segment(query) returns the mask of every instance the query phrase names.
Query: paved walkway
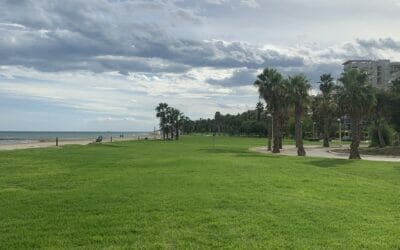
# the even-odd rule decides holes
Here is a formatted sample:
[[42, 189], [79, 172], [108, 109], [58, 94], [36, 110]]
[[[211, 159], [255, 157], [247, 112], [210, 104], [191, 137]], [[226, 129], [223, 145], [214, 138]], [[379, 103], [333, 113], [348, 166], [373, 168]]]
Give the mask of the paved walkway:
[[[336, 147], [334, 148], [325, 148], [318, 146], [306, 146], [305, 148], [307, 156], [312, 157], [332, 158], [335, 159], [348, 159], [350, 154], [345, 153], [341, 153], [331, 152], [331, 150], [336, 149], [341, 149]], [[400, 162], [400, 157], [390, 156], [367, 155], [361, 155], [363, 160], [376, 161], [399, 162]], [[281, 155], [293, 156], [297, 156], [297, 150], [295, 146], [289, 145], [291, 146], [284, 146], [284, 149], [281, 150]], [[265, 147], [257, 147], [249, 149], [252, 151], [262, 153], [273, 154]]]

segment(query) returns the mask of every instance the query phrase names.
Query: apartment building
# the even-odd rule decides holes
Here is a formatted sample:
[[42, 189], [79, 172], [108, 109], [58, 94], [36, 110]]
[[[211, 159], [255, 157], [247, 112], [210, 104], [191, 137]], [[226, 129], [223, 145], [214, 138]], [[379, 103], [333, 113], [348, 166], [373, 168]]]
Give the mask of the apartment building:
[[350, 69], [355, 68], [362, 70], [368, 73], [369, 77], [369, 83], [374, 86], [380, 88], [386, 88], [390, 86], [391, 81], [399, 77], [400, 77], [400, 62], [392, 62], [389, 60], [348, 60], [343, 65], [345, 71]]

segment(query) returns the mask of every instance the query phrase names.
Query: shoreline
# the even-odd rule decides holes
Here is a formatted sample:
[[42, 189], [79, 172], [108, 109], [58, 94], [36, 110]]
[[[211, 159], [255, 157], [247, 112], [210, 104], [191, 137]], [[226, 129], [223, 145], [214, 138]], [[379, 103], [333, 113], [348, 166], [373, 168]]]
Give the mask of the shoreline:
[[[56, 147], [56, 140], [47, 140], [45, 141], [38, 141], [26, 143], [1, 144], [0, 145], [0, 151], [5, 151], [25, 149], [41, 148]], [[67, 145], [87, 145], [91, 143], [95, 142], [95, 139], [65, 139], [63, 140], [59, 140], [58, 147], [61, 147]], [[113, 138], [112, 142], [127, 141], [132, 141], [139, 140], [143, 139], [147, 137], [150, 140], [158, 139], [160, 136], [155, 136], [151, 134], [145, 135], [134, 137], [121, 137]], [[103, 139], [102, 143], [110, 143], [111, 141], [109, 137]]]

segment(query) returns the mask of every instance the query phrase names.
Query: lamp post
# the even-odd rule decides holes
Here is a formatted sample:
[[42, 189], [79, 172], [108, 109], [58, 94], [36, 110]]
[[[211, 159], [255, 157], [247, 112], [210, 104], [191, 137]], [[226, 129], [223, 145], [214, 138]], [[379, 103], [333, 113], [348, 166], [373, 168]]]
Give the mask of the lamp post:
[[315, 128], [316, 122], [313, 122], [313, 139], [315, 139]]
[[339, 124], [339, 144], [341, 148], [342, 146], [342, 142], [341, 127], [341, 120], [339, 117], [337, 120]]
[[274, 138], [274, 127], [273, 123], [274, 125], [273, 115], [269, 113], [268, 112], [267, 117], [271, 118], [271, 138], [272, 136], [271, 140], [271, 144], [273, 142]]

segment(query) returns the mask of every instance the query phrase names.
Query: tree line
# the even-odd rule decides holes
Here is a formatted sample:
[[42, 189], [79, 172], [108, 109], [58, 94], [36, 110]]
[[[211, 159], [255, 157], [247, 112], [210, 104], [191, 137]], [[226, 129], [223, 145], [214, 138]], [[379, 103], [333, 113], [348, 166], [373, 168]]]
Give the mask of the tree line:
[[169, 106], [167, 103], [161, 103], [155, 108], [156, 112], [156, 117], [159, 118], [159, 125], [162, 135], [163, 140], [179, 140], [182, 125], [186, 123], [189, 119], [188, 117], [184, 116], [184, 114], [177, 109]]
[[284, 78], [277, 70], [267, 68], [258, 76], [254, 84], [258, 89], [260, 97], [264, 99], [267, 104], [266, 108], [274, 121], [271, 130], [275, 133], [268, 133], [269, 140], [273, 140], [272, 152], [279, 153], [282, 147], [283, 131], [284, 125], [290, 115], [295, 119], [295, 131], [294, 135], [299, 156], [305, 156], [302, 131], [303, 118], [306, 112], [311, 113], [314, 121], [322, 127], [323, 146], [329, 147], [330, 131], [336, 119], [340, 122], [345, 119], [349, 120], [351, 132], [350, 159], [360, 159], [359, 147], [364, 129], [369, 125], [372, 142], [381, 147], [390, 144], [390, 133], [388, 127], [392, 127], [399, 132], [400, 82], [400, 78], [393, 81], [389, 89], [377, 89], [368, 83], [368, 74], [357, 69], [353, 69], [343, 72], [336, 85], [333, 78], [330, 74], [325, 74], [320, 77], [320, 89], [321, 93], [314, 97], [309, 96], [310, 85], [303, 75]]
[[375, 88], [368, 83], [368, 74], [357, 69], [353, 69], [343, 72], [339, 79], [335, 80], [331, 74], [324, 74], [320, 76], [319, 86], [320, 92], [317, 96], [310, 96], [311, 85], [305, 76], [300, 74], [294, 76], [286, 77], [275, 69], [266, 68], [257, 77], [254, 83], [258, 90], [260, 100], [253, 109], [239, 114], [222, 114], [217, 111], [212, 119], [200, 119], [192, 121], [177, 110], [161, 102], [156, 109], [164, 139], [179, 138], [179, 133], [212, 133], [233, 135], [264, 136], [268, 137], [268, 149], [275, 153], [279, 153], [282, 148], [283, 137], [291, 137], [295, 139], [298, 155], [303, 157], [306, 153], [303, 144], [303, 139], [317, 140], [322, 139], [323, 147], [329, 147], [331, 139], [339, 136], [338, 132], [339, 126], [343, 126], [343, 130], [351, 136], [350, 159], [360, 159], [359, 148], [360, 143], [367, 131], [373, 147], [374, 146], [384, 147], [393, 144], [393, 135], [400, 132], [400, 78], [393, 81], [390, 88], [382, 89]]
[[172, 114], [177, 114], [177, 109], [169, 107], [167, 103], [160, 103], [156, 108], [156, 117], [159, 118], [159, 126], [163, 139], [176, 139], [177, 135], [179, 140], [179, 134], [206, 133], [213, 133], [231, 135], [262, 136], [266, 136], [267, 132], [267, 125], [265, 122], [264, 105], [260, 102], [259, 102], [256, 110], [249, 110], [240, 114], [234, 115], [228, 114], [224, 115], [217, 111], [213, 119], [205, 119], [191, 120], [182, 114], [178, 116]]

